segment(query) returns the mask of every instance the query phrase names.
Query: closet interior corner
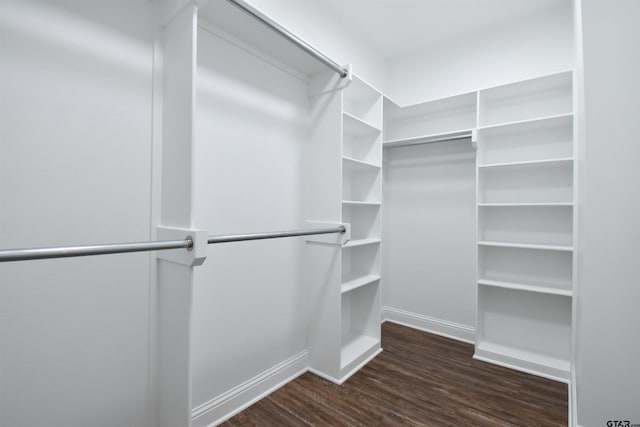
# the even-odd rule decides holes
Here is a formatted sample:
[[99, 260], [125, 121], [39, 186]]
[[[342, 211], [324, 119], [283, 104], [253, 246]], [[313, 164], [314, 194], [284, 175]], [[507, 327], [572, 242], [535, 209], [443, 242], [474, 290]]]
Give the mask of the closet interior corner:
[[[598, 243], [584, 237], [590, 227], [609, 229], [611, 219], [596, 225], [597, 208], [584, 202], [597, 173], [585, 167], [586, 146], [595, 152], [602, 148], [586, 138], [588, 98], [585, 93], [585, 74], [575, 24], [584, 2], [568, 0], [529, 2], [464, 0], [457, 6], [429, 0], [392, 5], [385, 1], [160, 0], [85, 4], [80, 0], [8, 0], [0, 17], [4, 61], [0, 61], [0, 115], [6, 117], [0, 130], [0, 205], [0, 301], [2, 346], [0, 426], [89, 425], [133, 425], [143, 427], [210, 427], [216, 425], [379, 424], [528, 424], [542, 407], [528, 394], [533, 389], [577, 426], [580, 367], [589, 358], [578, 350], [595, 332], [580, 329], [598, 316], [583, 312], [583, 270], [613, 270], [616, 265], [587, 266], [583, 249]], [[621, 148], [602, 182], [625, 181], [608, 196], [617, 203], [629, 174], [614, 175]], [[335, 412], [337, 418], [306, 416], [304, 398]], [[632, 144], [626, 134], [612, 132], [602, 144]], [[399, 395], [386, 392], [388, 373], [398, 377]], [[619, 203], [617, 215], [623, 217], [636, 206]], [[264, 411], [260, 417], [243, 413], [251, 407]], [[276, 403], [276, 393], [291, 405]]]

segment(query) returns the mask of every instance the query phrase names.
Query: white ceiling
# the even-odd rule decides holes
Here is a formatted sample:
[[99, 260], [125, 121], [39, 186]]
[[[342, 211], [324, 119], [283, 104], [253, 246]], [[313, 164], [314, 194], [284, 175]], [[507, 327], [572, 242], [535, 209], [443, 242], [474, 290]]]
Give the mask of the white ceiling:
[[572, 0], [311, 0], [323, 3], [325, 7], [362, 39], [372, 46], [384, 57], [390, 58], [417, 51], [431, 45], [459, 37], [528, 15], [532, 15], [554, 7], [570, 6]]

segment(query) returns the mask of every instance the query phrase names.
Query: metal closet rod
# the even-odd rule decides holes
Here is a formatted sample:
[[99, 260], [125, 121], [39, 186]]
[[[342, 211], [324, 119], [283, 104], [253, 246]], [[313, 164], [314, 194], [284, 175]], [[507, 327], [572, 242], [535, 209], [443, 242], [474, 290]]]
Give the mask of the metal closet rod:
[[270, 232], [229, 235], [216, 235], [208, 237], [208, 244], [212, 244], [243, 241], [291, 237], [298, 236], [343, 233], [346, 231], [345, 226], [341, 225], [336, 227], [321, 228], [313, 229]]
[[261, 12], [242, 0], [227, 0], [227, 1], [283, 37], [288, 40], [299, 48], [325, 65], [337, 73], [343, 78], [348, 75], [347, 70], [342, 66], [338, 64], [294, 34]]
[[[189, 235], [183, 240], [175, 240], [104, 244], [80, 246], [14, 249], [0, 250], [0, 262], [20, 261], [31, 260], [74, 257], [136, 252], [178, 249], [192, 250], [193, 246], [193, 241]], [[255, 233], [249, 234], [208, 236], [208, 244], [212, 244], [243, 241], [323, 234], [344, 233], [345, 227], [341, 225], [336, 227], [301, 230]]]

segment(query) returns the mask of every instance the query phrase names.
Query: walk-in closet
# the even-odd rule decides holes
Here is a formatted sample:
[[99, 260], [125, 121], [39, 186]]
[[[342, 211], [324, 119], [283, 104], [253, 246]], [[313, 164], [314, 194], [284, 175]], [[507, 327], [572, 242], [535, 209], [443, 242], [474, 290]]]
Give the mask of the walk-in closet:
[[145, 427], [401, 425], [527, 425], [584, 427], [640, 425], [638, 357], [640, 350], [637, 263], [640, 258], [638, 139], [634, 125], [640, 115], [639, 4], [636, 0], [118, 0], [106, 2], [73, 0], [0, 0], [0, 427]]

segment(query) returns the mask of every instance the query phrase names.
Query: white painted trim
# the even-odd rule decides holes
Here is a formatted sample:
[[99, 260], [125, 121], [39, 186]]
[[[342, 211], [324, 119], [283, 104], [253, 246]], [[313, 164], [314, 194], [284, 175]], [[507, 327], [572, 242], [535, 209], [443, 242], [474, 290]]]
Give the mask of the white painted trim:
[[423, 315], [385, 306], [382, 311], [382, 322], [387, 321], [449, 338], [473, 344], [475, 343], [475, 328], [470, 326], [456, 323], [445, 320]]
[[308, 372], [309, 372], [335, 384], [340, 384], [340, 380], [313, 368], [308, 368]]
[[569, 426], [575, 426], [579, 427], [577, 423], [577, 391], [576, 370], [575, 365], [573, 362], [571, 365], [571, 380], [569, 386]]
[[196, 407], [192, 410], [192, 427], [205, 427], [214, 426], [230, 418], [304, 373], [308, 371], [308, 352], [305, 350], [274, 366], [211, 400]]

